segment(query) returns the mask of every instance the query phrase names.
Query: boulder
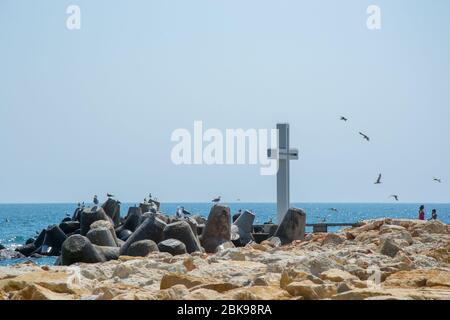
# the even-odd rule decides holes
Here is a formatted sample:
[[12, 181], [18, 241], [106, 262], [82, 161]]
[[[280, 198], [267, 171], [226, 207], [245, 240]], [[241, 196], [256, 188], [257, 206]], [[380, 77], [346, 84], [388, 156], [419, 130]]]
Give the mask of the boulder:
[[62, 246], [61, 257], [61, 265], [70, 265], [74, 263], [82, 262], [87, 263], [93, 263], [104, 262], [113, 259], [117, 259], [119, 255], [119, 247], [110, 247], [96, 246], [91, 243], [89, 239], [81, 235], [73, 235], [68, 238], [64, 242]]
[[381, 241], [379, 248], [380, 253], [391, 257], [395, 257], [397, 253], [402, 249], [394, 243], [391, 239], [387, 238], [386, 238]]
[[142, 212], [140, 207], [130, 207], [128, 211], [128, 213], [124, 222], [122, 226], [121, 226], [116, 229], [116, 233], [119, 234], [123, 230], [129, 230], [133, 233], [138, 227], [142, 221]]
[[74, 232], [80, 228], [80, 222], [78, 221], [67, 221], [66, 222], [62, 222], [59, 226], [60, 228], [66, 235]]
[[20, 253], [22, 255], [27, 257], [34, 253], [36, 250], [37, 249], [34, 243], [30, 243], [32, 244], [27, 244], [16, 248], [15, 251]]
[[25, 258], [26, 256], [20, 252], [15, 250], [7, 249], [3, 247], [5, 249], [1, 249], [0, 247], [0, 261], [5, 260], [16, 259]]
[[186, 248], [186, 246], [180, 241], [176, 239], [167, 239], [157, 244], [160, 252], [167, 252], [175, 256], [175, 255], [179, 255], [187, 253]]
[[118, 238], [123, 241], [126, 241], [132, 234], [132, 232], [131, 231], [127, 229], [123, 229], [123, 231], [122, 229], [118, 235]]
[[329, 298], [333, 296], [337, 293], [337, 286], [330, 284], [317, 284], [309, 280], [305, 280], [300, 282], [293, 282], [286, 286], [286, 290], [293, 296], [302, 296], [306, 300], [313, 300], [324, 299]]
[[322, 245], [337, 245], [342, 244], [346, 240], [345, 238], [334, 233], [327, 233], [325, 237], [322, 242]]
[[[5, 247], [4, 247], [1, 243], [0, 246], [0, 250], [3, 250], [7, 248]], [[34, 242], [34, 241], [33, 240], [33, 242]]]
[[129, 256], [137, 256], [144, 257], [148, 255], [148, 254], [152, 252], [159, 251], [158, 246], [154, 241], [150, 240], [143, 240], [132, 243], [129, 247], [126, 254]]
[[59, 255], [61, 250], [61, 246], [67, 237], [64, 232], [60, 229], [58, 225], [50, 225], [46, 230], [44, 240], [42, 244], [38, 253], [45, 255]]
[[166, 227], [166, 223], [155, 217], [155, 215], [151, 215], [139, 226], [133, 234], [129, 236], [125, 243], [121, 248], [120, 254], [123, 255], [127, 252], [129, 246], [133, 243], [137, 241], [144, 240], [152, 240], [157, 243], [158, 243], [164, 239], [164, 228]]
[[237, 227], [237, 231], [239, 235], [239, 239], [238, 241], [241, 246], [243, 246], [247, 244], [251, 241], [255, 241], [252, 235], [253, 229], [253, 224], [255, 217], [255, 215], [251, 212], [246, 210], [241, 214], [239, 216], [233, 224]]
[[201, 243], [206, 252], [210, 253], [214, 253], [219, 245], [220, 245], [231, 240], [231, 226], [230, 211], [229, 207], [221, 205], [215, 205], [211, 208], [201, 239]]
[[190, 253], [197, 251], [201, 251], [201, 246], [199, 241], [197, 237], [193, 232], [188, 222], [184, 221], [179, 221], [174, 223], [168, 224], [164, 229], [164, 239], [176, 239], [180, 241], [185, 244], [187, 252]]
[[91, 242], [93, 244], [101, 246], [109, 246], [113, 247], [118, 245], [117, 244], [114, 239], [109, 229], [108, 229], [104, 227], [98, 227], [94, 229], [92, 229], [88, 232], [86, 236]]
[[99, 220], [104, 220], [112, 222], [111, 218], [107, 215], [102, 207], [95, 207], [91, 208], [86, 208], [81, 212], [80, 227], [80, 234], [84, 236], [85, 236], [90, 229], [91, 225], [95, 222]]
[[283, 245], [288, 244], [295, 240], [304, 240], [306, 217], [306, 213], [302, 209], [294, 208], [290, 208], [284, 217], [281, 223], [278, 227], [275, 233], [276, 237], [280, 238]]
[[114, 226], [118, 226], [120, 223], [120, 202], [116, 200], [109, 198], [108, 198], [102, 206], [102, 207], [106, 214], [112, 221], [114, 224]]
[[119, 243], [119, 239], [118, 239], [113, 225], [112, 222], [103, 220], [97, 220], [99, 221], [95, 221], [90, 227], [91, 230], [98, 228], [104, 228], [108, 229], [111, 235], [114, 240], [116, 246], [120, 246]]
[[320, 274], [320, 278], [323, 280], [326, 280], [334, 282], [340, 282], [352, 280], [359, 280], [359, 278], [345, 271], [337, 269], [330, 269], [326, 271], [325, 271]]

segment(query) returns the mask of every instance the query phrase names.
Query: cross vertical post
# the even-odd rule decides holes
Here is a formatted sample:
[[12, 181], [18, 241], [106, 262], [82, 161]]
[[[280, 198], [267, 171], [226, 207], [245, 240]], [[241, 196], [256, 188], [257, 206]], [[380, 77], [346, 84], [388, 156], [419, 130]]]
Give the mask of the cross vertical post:
[[268, 154], [269, 158], [278, 160], [277, 185], [277, 212], [278, 224], [281, 223], [290, 206], [289, 173], [289, 161], [298, 159], [298, 149], [290, 149], [289, 136], [289, 123], [277, 123], [278, 139], [278, 149], [269, 149]]

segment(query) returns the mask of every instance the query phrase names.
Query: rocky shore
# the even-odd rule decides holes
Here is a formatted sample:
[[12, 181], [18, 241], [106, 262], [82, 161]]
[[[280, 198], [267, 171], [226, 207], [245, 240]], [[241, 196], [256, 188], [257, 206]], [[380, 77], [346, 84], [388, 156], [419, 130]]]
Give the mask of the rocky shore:
[[[237, 246], [233, 234], [243, 233], [242, 226], [231, 225], [225, 221], [230, 218], [225, 206], [214, 206], [202, 234], [213, 235], [202, 238], [192, 231], [201, 224], [186, 221], [166, 222], [156, 214], [150, 215], [143, 221], [123, 222], [113, 230], [114, 219], [104, 218], [92, 222], [87, 229], [64, 238], [61, 248], [61, 258], [58, 266], [36, 266], [32, 262], [0, 268], [0, 299], [71, 299], [110, 300], [181, 299], [185, 300], [208, 299], [253, 299], [302, 300], [331, 299], [335, 300], [388, 299], [450, 299], [450, 226], [438, 221], [427, 221], [392, 219], [364, 221], [358, 227], [346, 229], [337, 233], [308, 233], [303, 240], [295, 240], [284, 245], [277, 236], [258, 243], [250, 237]], [[115, 236], [126, 230], [125, 226], [135, 230], [127, 233], [128, 237], [125, 241]], [[185, 238], [173, 239], [181, 234]]]

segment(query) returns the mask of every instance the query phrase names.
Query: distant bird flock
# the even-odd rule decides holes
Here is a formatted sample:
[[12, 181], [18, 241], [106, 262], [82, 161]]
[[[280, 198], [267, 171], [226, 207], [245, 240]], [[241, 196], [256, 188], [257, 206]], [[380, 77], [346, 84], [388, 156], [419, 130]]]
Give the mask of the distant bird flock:
[[[359, 130], [359, 135], [368, 142], [370, 142], [370, 137], [364, 133], [360, 131]], [[382, 182], [381, 180], [382, 178], [382, 174], [380, 173], [377, 178], [374, 184], [378, 185], [383, 183]], [[388, 197], [396, 201], [399, 201], [399, 196], [395, 194]], [[433, 176], [433, 181], [438, 183], [442, 183], [442, 179], [434, 177]], [[340, 120], [346, 122], [348, 121], [348, 117], [342, 116], [340, 116]], [[329, 210], [336, 211], [332, 209], [331, 209]]]

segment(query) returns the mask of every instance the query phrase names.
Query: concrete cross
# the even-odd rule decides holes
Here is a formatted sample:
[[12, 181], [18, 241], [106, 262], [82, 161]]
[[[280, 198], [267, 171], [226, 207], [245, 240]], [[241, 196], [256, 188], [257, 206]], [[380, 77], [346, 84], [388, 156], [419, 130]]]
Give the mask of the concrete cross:
[[281, 223], [290, 206], [289, 181], [289, 160], [298, 160], [298, 149], [290, 149], [289, 144], [289, 123], [277, 123], [278, 137], [278, 149], [268, 149], [268, 157], [271, 159], [278, 159], [277, 186], [277, 210], [278, 224], [282, 224]]

